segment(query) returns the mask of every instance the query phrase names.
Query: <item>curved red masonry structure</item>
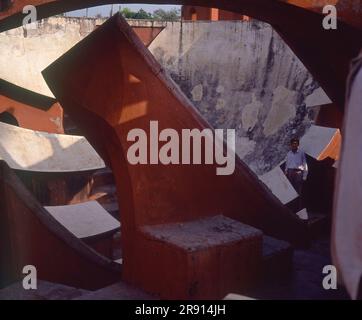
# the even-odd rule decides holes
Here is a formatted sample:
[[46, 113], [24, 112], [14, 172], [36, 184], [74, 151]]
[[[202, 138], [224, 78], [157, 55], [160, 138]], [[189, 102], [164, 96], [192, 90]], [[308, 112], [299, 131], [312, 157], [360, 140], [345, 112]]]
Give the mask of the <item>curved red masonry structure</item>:
[[[180, 135], [182, 129], [198, 129], [211, 128], [168, 76], [135, 34], [124, 19], [116, 15], [43, 71], [44, 78], [57, 99], [80, 127], [88, 139], [111, 168], [115, 176], [121, 215], [124, 270], [124, 279], [157, 293], [164, 294], [163, 289], [157, 288], [157, 283], [148, 283], [150, 278], [158, 279], [162, 278], [162, 272], [173, 274], [173, 249], [155, 248], [154, 243], [160, 244], [162, 240], [154, 241], [143, 231], [150, 226], [190, 222], [222, 215], [256, 227], [273, 236], [295, 242], [305, 241], [306, 236], [305, 225], [273, 196], [244, 163], [237, 159], [235, 172], [228, 176], [216, 176], [216, 165], [130, 165], [126, 157], [128, 148], [133, 144], [126, 139], [130, 130], [137, 128], [149, 131], [150, 121], [159, 121], [159, 131], [166, 128], [175, 129]], [[151, 266], [158, 254], [158, 259], [170, 264], [169, 268], [161, 272], [156, 266], [145, 276], [144, 266]], [[176, 297], [191, 297], [183, 292]]]
[[4, 161], [0, 161], [0, 193], [3, 198], [0, 204], [0, 289], [25, 277], [22, 271], [24, 266], [31, 265], [36, 266], [38, 279], [91, 290], [99, 289], [118, 281], [121, 276], [121, 265], [99, 254], [80, 240], [53, 218], [50, 213], [41, 206], [16, 175]]

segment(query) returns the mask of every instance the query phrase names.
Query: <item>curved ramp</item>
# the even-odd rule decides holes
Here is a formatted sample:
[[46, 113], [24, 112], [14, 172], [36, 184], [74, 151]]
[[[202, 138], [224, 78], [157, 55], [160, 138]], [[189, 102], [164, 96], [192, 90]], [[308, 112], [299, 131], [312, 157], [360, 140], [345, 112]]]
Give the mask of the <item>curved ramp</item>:
[[90, 201], [85, 203], [62, 206], [45, 206], [44, 208], [60, 223], [68, 230], [78, 238], [85, 240], [95, 238], [102, 235], [115, 233], [120, 227], [120, 223], [114, 218], [96, 201]]
[[53, 99], [17, 86], [2, 79], [0, 79], [0, 113], [4, 112], [8, 112], [16, 118], [19, 124], [19, 126], [24, 128], [52, 133], [64, 133], [63, 124], [63, 111], [60, 105]]
[[[222, 214], [221, 221], [233, 219], [249, 224], [277, 237], [302, 242], [306, 236], [304, 225], [263, 185], [244, 163], [237, 159], [235, 172], [229, 176], [216, 176], [217, 165], [161, 165], [143, 164], [131, 165], [127, 159], [127, 150], [133, 144], [126, 140], [131, 129], [141, 129], [149, 133], [150, 121], [158, 121], [159, 129], [171, 128], [181, 135], [182, 129], [195, 129], [202, 130], [211, 127], [202, 118], [137, 37], [124, 19], [116, 15], [46, 69], [43, 74], [50, 88], [65, 109], [78, 124], [96, 149], [112, 168], [116, 181], [122, 216], [122, 244], [124, 267], [124, 277], [129, 281], [156, 291], [160, 290], [164, 294], [170, 290], [165, 279], [176, 282], [175, 274], [180, 274], [180, 280], [175, 285], [175, 291], [185, 298], [190, 296], [187, 286], [193, 279], [187, 278], [193, 270], [185, 267], [193, 260], [181, 245], [177, 250], [167, 238], [160, 242], [155, 233], [145, 234], [146, 226], [163, 225], [189, 221], [194, 227], [199, 219], [215, 224], [213, 217]], [[254, 252], [251, 256], [255, 273], [260, 257], [260, 233], [254, 231], [245, 237], [245, 248]], [[230, 285], [234, 276], [245, 279], [248, 274], [251, 280], [255, 274], [251, 274], [244, 268], [241, 277], [240, 270], [216, 275], [215, 283], [223, 276], [227, 276]], [[228, 265], [238, 265], [235, 251], [243, 241], [241, 234], [239, 240], [228, 256]], [[219, 255], [202, 261], [201, 266], [206, 267], [214, 260], [213, 271], [220, 262]], [[215, 293], [216, 284], [209, 293], [213, 298], [221, 295]], [[196, 278], [207, 286], [198, 269]], [[250, 229], [240, 226], [241, 233]], [[206, 297], [196, 291], [196, 297]], [[211, 255], [218, 251], [205, 250]], [[209, 232], [206, 227], [199, 232]], [[154, 259], [156, 253], [160, 259]], [[174, 264], [166, 268], [167, 263]], [[204, 286], [201, 292], [207, 291]]]
[[2, 199], [0, 203], [0, 288], [20, 280], [24, 276], [22, 272], [24, 266], [29, 265], [35, 266], [37, 270], [38, 279], [64, 284], [75, 287], [93, 290], [109, 285], [120, 280], [122, 266], [102, 256], [86, 245], [63, 226], [46, 210], [41, 207], [4, 161], [0, 161], [0, 191]]
[[4, 123], [0, 123], [0, 159], [5, 160], [12, 169], [41, 172], [72, 172], [93, 170], [97, 169], [104, 168], [104, 162], [84, 137], [58, 134], [51, 134], [22, 128], [10, 125]]

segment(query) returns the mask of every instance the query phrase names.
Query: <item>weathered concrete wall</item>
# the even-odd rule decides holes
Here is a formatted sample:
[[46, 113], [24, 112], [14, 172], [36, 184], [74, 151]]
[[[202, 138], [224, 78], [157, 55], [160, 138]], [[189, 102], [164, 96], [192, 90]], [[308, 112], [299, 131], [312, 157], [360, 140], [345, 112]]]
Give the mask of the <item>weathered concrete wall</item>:
[[0, 34], [0, 78], [1, 78], [30, 90], [52, 97], [53, 96], [48, 88], [41, 75], [41, 71], [67, 51], [88, 34], [94, 30], [97, 25], [101, 24], [104, 20], [94, 19], [62, 18], [57, 17], [42, 20], [36, 23], [36, 30], [26, 29], [22, 27], [10, 30]]
[[104, 168], [105, 164], [85, 138], [81, 136], [75, 136], [60, 134], [51, 134], [44, 132], [30, 130], [6, 124], [0, 122], [0, 160], [4, 160], [12, 169], [21, 170], [43, 172], [71, 172], [95, 170]]
[[[262, 174], [272, 169], [282, 161], [286, 153], [289, 140], [293, 135], [302, 136], [311, 123], [312, 111], [306, 107], [306, 98], [314, 92], [319, 86], [312, 78], [300, 61], [273, 29], [269, 25], [255, 21], [247, 22], [243, 21], [203, 22], [171, 23], [150, 45], [150, 50], [192, 101], [200, 112], [216, 128], [233, 128], [237, 130], [237, 154], [258, 174]], [[317, 94], [322, 95], [322, 101], [326, 99], [326, 95], [318, 89]]]
[[[129, 21], [135, 27], [166, 27], [150, 45], [150, 50], [201, 113], [216, 128], [235, 128], [237, 132], [237, 153], [257, 174], [261, 175], [271, 170], [283, 160], [290, 138], [295, 135], [302, 136], [306, 129], [310, 127], [316, 108], [308, 108], [308, 104], [317, 97], [320, 104], [329, 103], [322, 91], [298, 59], [269, 25], [254, 20], [250, 22], [240, 21], [155, 23], [143, 21]], [[25, 31], [22, 27], [0, 34], [0, 77], [28, 89], [47, 95], [52, 96], [41, 75], [42, 70], [101, 24], [104, 20], [54, 17], [40, 21], [36, 30]], [[312, 99], [306, 98], [313, 93]]]
[[[26, 29], [22, 27], [0, 33], [0, 78], [25, 88], [51, 97], [53, 96], [42, 77], [41, 71], [80, 41], [97, 27], [107, 19], [79, 18], [53, 17], [52, 18], [44, 19], [36, 23], [36, 29]], [[163, 22], [135, 20], [129, 20], [135, 31], [146, 43], [150, 43], [153, 39], [167, 24]], [[145, 32], [147, 28], [154, 31]]]

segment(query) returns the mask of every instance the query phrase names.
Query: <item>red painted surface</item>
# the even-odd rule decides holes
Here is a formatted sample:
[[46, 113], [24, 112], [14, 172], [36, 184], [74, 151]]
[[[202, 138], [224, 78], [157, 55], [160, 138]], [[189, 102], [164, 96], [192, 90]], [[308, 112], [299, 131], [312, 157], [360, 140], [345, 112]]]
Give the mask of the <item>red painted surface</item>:
[[155, 26], [147, 27], [139, 27], [133, 26], [132, 28], [134, 31], [138, 36], [145, 46], [149, 46], [152, 42], [160, 33], [164, 28], [162, 27], [153, 27]]
[[205, 7], [195, 6], [184, 5], [182, 8], [182, 20], [190, 20], [194, 21], [201, 20], [209, 20], [213, 21], [224, 20], [248, 20], [248, 17], [237, 13], [224, 10], [220, 10], [216, 8], [209, 8]]
[[196, 6], [182, 6], [182, 19], [185, 20], [190, 20], [195, 21], [200, 20], [218, 20], [218, 16], [215, 16], [215, 11], [213, 19], [212, 18], [212, 8]]
[[321, 106], [315, 124], [318, 125], [327, 127], [336, 128], [342, 129], [343, 121], [343, 114], [339, 108], [334, 104], [328, 104], [330, 105], [325, 105]]
[[[303, 235], [294, 231], [299, 228], [290, 221], [284, 208], [278, 206], [272, 196], [263, 189], [246, 167], [238, 162], [236, 174], [231, 177], [215, 177], [215, 168], [200, 167], [196, 170], [177, 167], [172, 169], [138, 168], [130, 168], [124, 159], [128, 144], [125, 140], [125, 133], [134, 125], [145, 129], [150, 119], [159, 119], [163, 127], [179, 128], [184, 125], [201, 128], [208, 126], [187, 108], [187, 104], [176, 94], [177, 99], [164, 92], [166, 87], [170, 87], [156, 68], [145, 65], [143, 60], [128, 47], [122, 48], [122, 58], [118, 61], [120, 48], [114, 48], [108, 41], [112, 40], [113, 45], [119, 41], [108, 34], [109, 39], [99, 39], [90, 54], [76, 63], [61, 63], [58, 70], [58, 92], [69, 109], [73, 102], [69, 97], [75, 97], [75, 108], [73, 112], [79, 123], [85, 122], [83, 128], [88, 128], [87, 133], [101, 154], [111, 163], [116, 174], [119, 194], [128, 196], [123, 205], [125, 228], [124, 243], [126, 262], [126, 274], [130, 278], [140, 279], [139, 269], [136, 261], [142, 261], [143, 254], [133, 243], [142, 244], [142, 234], [139, 230], [140, 226], [162, 222], [183, 221], [213, 214], [212, 211], [219, 211], [234, 218], [260, 227], [272, 233], [287, 236], [285, 228], [297, 238]], [[349, 6], [342, 6], [338, 29], [334, 31], [326, 31], [321, 26], [322, 17], [321, 6], [312, 1], [296, 1], [285, 3], [278, 1], [254, 0], [225, 1], [214, 0], [207, 2], [210, 7], [248, 15], [270, 23], [286, 41], [319, 82], [341, 111], [344, 101], [345, 83], [351, 58], [356, 56], [361, 46], [361, 31], [362, 27], [360, 10], [351, 10]], [[0, 27], [1, 31], [20, 24], [22, 20], [21, 10], [25, 4], [45, 4], [38, 8], [39, 18], [64, 11], [107, 2], [105, 1], [44, 1], [16, 1], [9, 11], [5, 11], [0, 17], [5, 19]], [[133, 122], [133, 117], [138, 116], [145, 110], [144, 105], [138, 98], [145, 98], [148, 117]], [[204, 1], [170, 1], [163, 3], [181, 3], [187, 5], [202, 5]], [[124, 77], [134, 72], [142, 79], [140, 83]], [[109, 79], [109, 75], [116, 69], [121, 66], [122, 72]], [[98, 64], [106, 71], [85, 67]], [[162, 259], [171, 262], [170, 256], [164, 255]], [[340, 5], [353, 3], [351, 1], [342, 1]], [[61, 69], [67, 65], [68, 74]], [[106, 54], [101, 45], [110, 50]], [[135, 105], [131, 110], [126, 110], [129, 105]], [[134, 96], [126, 92], [137, 92]], [[162, 107], [155, 107], [158, 102]], [[121, 98], [119, 92], [125, 93]], [[98, 91], [103, 87], [103, 93]], [[96, 78], [90, 77], [94, 73]], [[341, 47], [336, 46], [343, 43]]]
[[22, 271], [24, 266], [31, 265], [36, 266], [38, 279], [91, 290], [98, 289], [111, 284], [119, 280], [121, 276], [121, 266], [98, 254], [83, 243], [61, 225], [39, 204], [5, 163], [0, 160], [0, 192], [2, 199], [0, 206], [0, 288], [20, 280], [24, 277]]
[[25, 128], [33, 130], [42, 131], [52, 133], [64, 133], [62, 121], [63, 117], [63, 110], [57, 102], [47, 111], [38, 110], [32, 107], [15, 101], [4, 96], [0, 96], [0, 113], [4, 112], [8, 112], [14, 116], [18, 120], [19, 126]]
[[219, 10], [216, 8], [211, 8], [211, 19], [209, 20], [215, 21], [219, 20]]
[[[240, 292], [255, 286], [262, 273], [262, 238], [259, 234], [251, 238], [238, 239], [238, 241], [211, 246], [195, 251], [178, 248], [167, 240], [161, 241], [143, 233], [137, 233], [137, 239], [133, 248], [135, 252], [133, 256], [134, 260], [134, 269], [126, 267], [123, 275], [124, 279], [142, 287], [146, 290], [158, 294], [163, 299], [221, 299], [231, 292]], [[193, 241], [189, 241], [191, 248]], [[217, 231], [214, 236], [217, 237]]]
[[[209, 127], [173, 82], [169, 79], [160, 66], [134, 33], [125, 20], [116, 15], [47, 68], [43, 74], [50, 88], [65, 109], [77, 123], [98, 152], [112, 169], [116, 182], [121, 215], [124, 268], [124, 278], [145, 288], [153, 288], [151, 282], [162, 277], [171, 277], [175, 273], [185, 274], [179, 270], [185, 266], [178, 265], [166, 249], [167, 243], [158, 245], [163, 247], [162, 255], [155, 252], [156, 248], [146, 241], [148, 249], [152, 252], [150, 259], [156, 257], [170, 263], [168, 270], [153, 270], [144, 278], [142, 263], [146, 266], [145, 251], [141, 249], [145, 242], [141, 227], [152, 225], [188, 221], [220, 214], [257, 227], [274, 236], [295, 241], [303, 241], [306, 234], [304, 227], [300, 220], [281, 204], [250, 170], [245, 164], [237, 160], [235, 173], [230, 176], [216, 176], [216, 165], [130, 165], [126, 158], [127, 150], [133, 143], [126, 140], [130, 129], [139, 128], [149, 132], [150, 120], [158, 120], [160, 129], [172, 128], [180, 133], [182, 129], [203, 129]], [[179, 282], [179, 286], [188, 281], [183, 278]], [[187, 255], [183, 255], [185, 264]]]
[[239, 20], [248, 21], [249, 19], [247, 16], [240, 14], [224, 10], [219, 10], [219, 20]]
[[64, 133], [63, 124], [63, 110], [59, 104], [53, 99], [22, 88], [0, 79], [0, 113], [7, 112], [14, 116], [21, 127], [33, 130], [42, 131], [52, 133]]

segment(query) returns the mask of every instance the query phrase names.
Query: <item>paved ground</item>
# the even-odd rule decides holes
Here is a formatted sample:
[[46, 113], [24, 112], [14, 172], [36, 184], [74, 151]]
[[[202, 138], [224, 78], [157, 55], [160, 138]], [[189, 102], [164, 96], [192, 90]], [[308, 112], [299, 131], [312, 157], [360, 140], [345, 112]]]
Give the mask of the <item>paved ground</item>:
[[45, 281], [39, 280], [37, 284], [37, 290], [24, 290], [23, 287], [22, 282], [18, 282], [11, 285], [5, 288], [0, 290], [0, 300], [67, 300], [74, 299], [85, 294], [89, 293], [89, 291], [81, 289], [78, 289], [59, 284], [52, 283]]
[[339, 286], [336, 290], [325, 290], [321, 284], [325, 275], [322, 272], [324, 266], [332, 264], [330, 256], [330, 243], [328, 235], [322, 235], [319, 239], [315, 240], [310, 248], [306, 250], [294, 250], [294, 256], [293, 271], [290, 279], [276, 280], [261, 284], [259, 288], [245, 293], [245, 295], [258, 299], [286, 299], [290, 300], [299, 299], [328, 300], [344, 299], [349, 299], [348, 295], [343, 287]]

